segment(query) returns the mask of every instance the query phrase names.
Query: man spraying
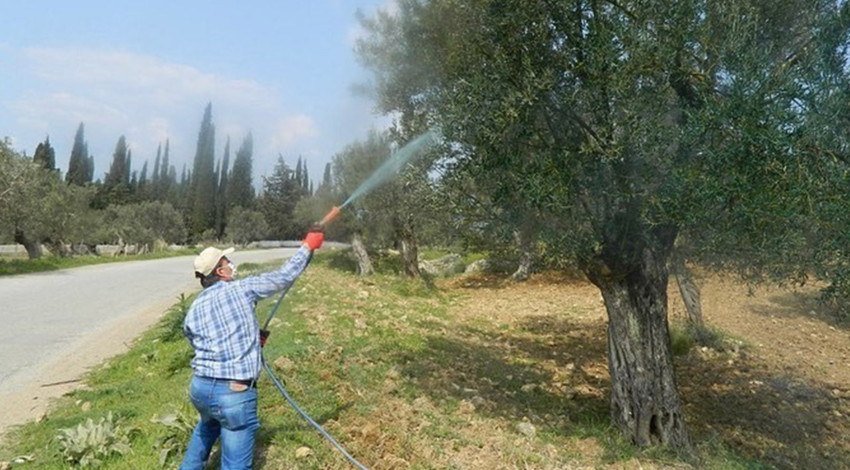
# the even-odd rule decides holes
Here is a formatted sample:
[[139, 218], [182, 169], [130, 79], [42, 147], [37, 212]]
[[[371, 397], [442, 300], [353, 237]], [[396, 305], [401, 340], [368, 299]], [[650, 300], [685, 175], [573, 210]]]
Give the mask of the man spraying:
[[191, 365], [194, 373], [190, 386], [190, 399], [200, 416], [182, 463], [180, 470], [202, 470], [217, 439], [221, 439], [221, 470], [250, 469], [252, 465], [256, 432], [259, 427], [256, 383], [261, 369], [261, 349], [265, 342], [254, 309], [257, 302], [292, 285], [306, 267], [313, 251], [321, 247], [325, 236], [319, 227], [308, 233], [298, 251], [290, 260], [275, 271], [236, 280], [236, 266], [227, 258], [235, 249], [222, 250], [212, 247], [205, 248], [194, 260], [195, 273], [204, 289], [191, 305], [184, 322], [184, 332], [195, 352]]

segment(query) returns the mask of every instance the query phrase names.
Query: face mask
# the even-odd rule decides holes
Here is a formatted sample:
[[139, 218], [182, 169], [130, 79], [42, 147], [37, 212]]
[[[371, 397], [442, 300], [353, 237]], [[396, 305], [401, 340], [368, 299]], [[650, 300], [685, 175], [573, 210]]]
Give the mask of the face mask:
[[222, 269], [229, 268], [231, 272], [230, 275], [231, 278], [235, 278], [237, 274], [237, 266], [233, 263], [228, 261], [227, 264], [221, 265], [219, 269]]

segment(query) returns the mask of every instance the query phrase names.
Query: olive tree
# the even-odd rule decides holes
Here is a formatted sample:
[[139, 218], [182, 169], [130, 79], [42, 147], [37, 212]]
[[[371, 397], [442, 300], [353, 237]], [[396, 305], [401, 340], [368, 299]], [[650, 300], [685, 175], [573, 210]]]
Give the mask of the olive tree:
[[224, 238], [235, 243], [241, 244], [245, 244], [263, 239], [269, 232], [269, 227], [262, 213], [258, 211], [245, 208], [241, 206], [234, 206], [227, 215], [227, 225], [225, 231]]
[[[847, 126], [839, 130], [820, 116], [828, 97], [845, 96], [848, 3], [820, 0], [623, 1], [573, 0], [399, 0], [396, 14], [383, 11], [362, 21], [369, 34], [357, 46], [361, 57], [374, 72], [379, 104], [384, 112], [428, 116], [455, 150], [450, 168], [473, 176], [501, 209], [534, 208], [540, 239], [566, 259], [573, 259], [602, 293], [608, 316], [608, 345], [612, 422], [636, 445], [666, 444], [679, 449], [690, 445], [674, 371], [667, 320], [668, 262], [677, 239], [689, 247], [688, 256], [756, 275], [777, 266], [802, 266], [804, 259], [783, 259], [788, 248], [800, 248], [815, 219], [821, 188], [841, 180], [833, 154], [844, 148]], [[794, 270], [778, 269], [776, 275], [794, 274]]]
[[0, 142], [0, 229], [11, 235], [15, 242], [21, 244], [26, 248], [29, 258], [34, 259], [42, 256], [42, 244], [46, 245], [57, 255], [64, 256], [68, 254], [67, 243], [84, 240], [87, 221], [91, 212], [88, 206], [93, 194], [93, 189], [64, 184], [57, 172], [18, 154], [9, 146], [8, 142]]
[[99, 229], [94, 236], [101, 243], [111, 243], [120, 242], [126, 244], [134, 244], [151, 247], [157, 241], [162, 241], [168, 243], [184, 243], [187, 237], [187, 231], [184, 224], [182, 214], [166, 202], [152, 201], [122, 205], [112, 204], [102, 211]]
[[[333, 159], [333, 172], [338, 192], [347, 198], [352, 197], [351, 203], [343, 213], [341, 224], [351, 233], [355, 253], [365, 254], [365, 248], [359, 245], [364, 242], [373, 248], [397, 248], [401, 254], [404, 274], [411, 277], [420, 277], [418, 252], [424, 225], [435, 210], [433, 186], [428, 174], [433, 150], [428, 147], [431, 141], [427, 133], [409, 140], [397, 125], [394, 129], [370, 132], [366, 139], [349, 145]], [[361, 272], [369, 271], [361, 255]]]

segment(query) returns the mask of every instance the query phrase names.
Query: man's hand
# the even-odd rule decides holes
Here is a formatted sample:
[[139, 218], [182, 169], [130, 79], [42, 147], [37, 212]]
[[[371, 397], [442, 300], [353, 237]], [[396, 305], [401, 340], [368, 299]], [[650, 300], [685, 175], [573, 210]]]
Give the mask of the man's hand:
[[318, 226], [315, 226], [310, 229], [303, 242], [303, 245], [307, 246], [311, 251], [315, 250], [321, 247], [323, 243], [324, 239], [324, 235], [322, 227]]
[[260, 342], [261, 348], [263, 348], [270, 333], [270, 330], [260, 329]]

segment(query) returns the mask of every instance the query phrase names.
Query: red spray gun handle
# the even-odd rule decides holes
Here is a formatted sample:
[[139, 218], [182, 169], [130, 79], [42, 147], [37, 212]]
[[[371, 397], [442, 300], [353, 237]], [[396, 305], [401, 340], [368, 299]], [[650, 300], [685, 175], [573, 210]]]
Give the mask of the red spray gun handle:
[[324, 230], [325, 226], [338, 216], [341, 210], [340, 208], [335, 206], [331, 210], [319, 223], [312, 227], [310, 229], [303, 242], [303, 245], [308, 247], [312, 251], [322, 246], [324, 239]]

